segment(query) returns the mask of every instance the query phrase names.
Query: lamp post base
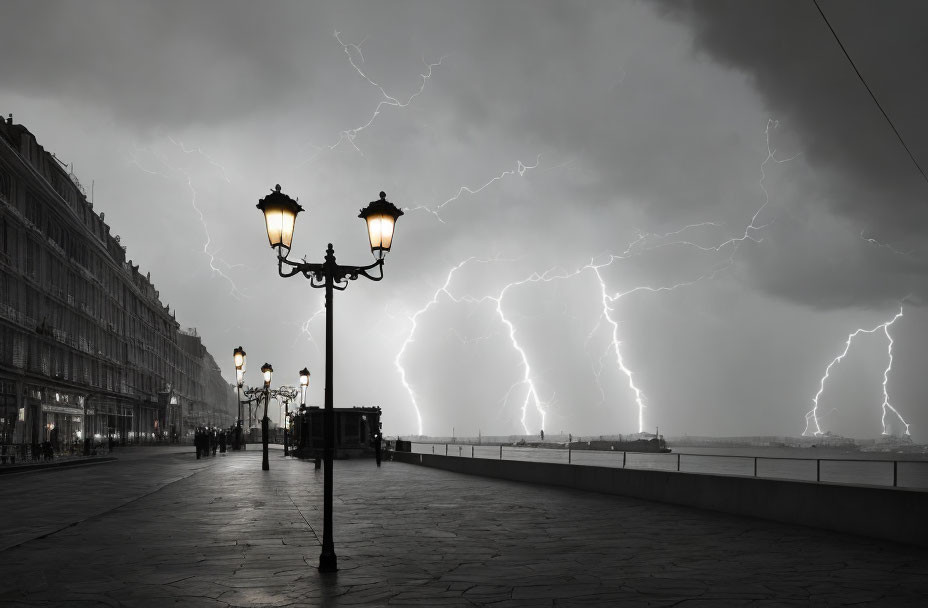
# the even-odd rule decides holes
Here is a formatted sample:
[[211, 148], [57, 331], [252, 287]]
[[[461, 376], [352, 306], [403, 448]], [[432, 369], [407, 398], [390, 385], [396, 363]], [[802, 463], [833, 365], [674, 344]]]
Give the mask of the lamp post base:
[[269, 470], [269, 461], [268, 448], [269, 450], [268, 442], [268, 426], [269, 419], [265, 416], [262, 421], [262, 437], [263, 449], [262, 470], [267, 471]]
[[319, 564], [318, 568], [319, 572], [328, 573], [332, 573], [337, 572], [337, 558], [334, 550], [327, 552], [324, 550], [320, 556]]

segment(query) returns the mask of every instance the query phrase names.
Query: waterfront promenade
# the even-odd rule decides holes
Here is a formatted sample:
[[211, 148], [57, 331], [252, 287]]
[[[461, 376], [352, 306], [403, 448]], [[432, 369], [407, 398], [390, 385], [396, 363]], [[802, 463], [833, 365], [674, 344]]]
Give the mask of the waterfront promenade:
[[271, 471], [262, 472], [260, 449], [197, 461], [189, 447], [117, 449], [115, 462], [2, 476], [0, 482], [0, 606], [361, 606], [365, 605], [466, 606], [832, 606], [849, 605], [922, 606], [928, 590], [928, 556], [918, 547], [626, 498], [476, 477], [388, 461], [378, 469], [370, 459], [335, 462], [335, 542], [340, 572], [321, 576], [315, 569], [320, 550], [322, 477], [312, 464], [271, 453]]

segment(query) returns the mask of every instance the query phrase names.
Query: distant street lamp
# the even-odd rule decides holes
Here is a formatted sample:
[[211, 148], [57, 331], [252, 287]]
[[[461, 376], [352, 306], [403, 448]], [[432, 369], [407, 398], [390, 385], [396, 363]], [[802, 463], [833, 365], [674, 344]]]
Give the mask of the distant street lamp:
[[243, 448], [243, 436], [242, 432], [243, 410], [241, 395], [243, 385], [246, 357], [246, 353], [240, 345], [238, 348], [234, 349], [233, 356], [233, 360], [236, 370], [236, 378], [238, 405], [237, 421], [233, 441], [233, 450], [239, 450]]
[[[404, 212], [386, 200], [385, 192], [380, 192], [380, 198], [361, 210], [358, 217], [366, 221], [371, 249], [376, 261], [368, 266], [343, 266], [336, 263], [333, 246], [329, 243], [323, 263], [292, 262], [287, 259], [290, 251], [296, 217], [303, 209], [297, 202], [282, 192], [278, 184], [271, 194], [261, 199], [256, 206], [264, 213], [269, 244], [277, 253], [279, 275], [285, 278], [300, 274], [309, 279], [313, 288], [325, 288], [326, 326], [325, 399], [324, 414], [324, 513], [322, 550], [318, 567], [321, 572], [337, 572], [337, 558], [334, 550], [332, 514], [333, 462], [335, 423], [333, 401], [333, 290], [345, 290], [349, 282], [362, 276], [375, 281], [382, 280], [385, 254], [391, 249], [396, 221]], [[375, 268], [379, 269], [379, 276], [368, 274]]]
[[265, 402], [264, 415], [262, 421], [262, 441], [263, 447], [262, 470], [269, 471], [268, 442], [268, 428], [269, 424], [268, 413], [268, 408], [270, 396], [270, 386], [273, 369], [270, 363], [265, 363], [261, 369], [264, 381], [264, 392]]
[[289, 416], [289, 411], [288, 407], [290, 402], [296, 398], [298, 393], [295, 387], [291, 386], [281, 386], [280, 388], [270, 391], [270, 398], [278, 400], [278, 405], [283, 407], [284, 415], [282, 422], [284, 430], [284, 456], [288, 456], [287, 445], [287, 426], [286, 421]]
[[[310, 374], [308, 368], [304, 367], [299, 373], [300, 382], [301, 404], [301, 411], [305, 409], [305, 397], [309, 382]], [[289, 456], [289, 425], [285, 425], [284, 434], [284, 454]], [[289, 418], [286, 419], [289, 423]], [[286, 410], [286, 404], [285, 406], [285, 412]]]

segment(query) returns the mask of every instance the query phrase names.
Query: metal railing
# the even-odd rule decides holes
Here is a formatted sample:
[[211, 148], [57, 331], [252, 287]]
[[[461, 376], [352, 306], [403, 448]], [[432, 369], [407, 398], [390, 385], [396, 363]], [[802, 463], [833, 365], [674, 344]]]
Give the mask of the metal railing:
[[505, 445], [488, 445], [433, 443], [411, 443], [412, 453], [500, 460], [526, 461], [620, 468], [643, 469], [722, 475], [750, 476], [759, 478], [810, 481], [829, 483], [858, 484], [917, 489], [928, 489], [928, 460], [777, 457], [779, 456], [745, 456], [684, 453], [658, 453], [540, 448]]

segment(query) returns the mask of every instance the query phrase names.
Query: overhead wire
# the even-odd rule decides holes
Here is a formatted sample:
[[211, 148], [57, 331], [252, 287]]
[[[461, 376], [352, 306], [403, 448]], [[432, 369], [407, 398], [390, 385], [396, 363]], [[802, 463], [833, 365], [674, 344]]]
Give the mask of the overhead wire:
[[859, 70], [822, 9], [817, 0], [812, 0], [813, 3], [845, 56], [861, 82], [878, 108], [917, 169], [928, 185], [928, 177], [911, 150], [905, 142], [900, 133], [893, 122], [890, 118]]

